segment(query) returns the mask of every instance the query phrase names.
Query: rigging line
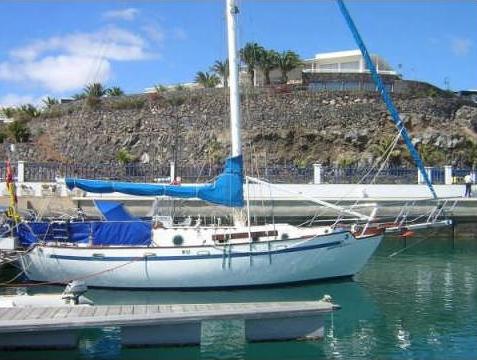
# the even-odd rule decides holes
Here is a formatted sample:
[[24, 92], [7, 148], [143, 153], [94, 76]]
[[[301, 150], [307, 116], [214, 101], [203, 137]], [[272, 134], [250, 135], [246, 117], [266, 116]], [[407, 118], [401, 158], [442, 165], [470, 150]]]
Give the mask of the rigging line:
[[[383, 153], [384, 156], [386, 156], [380, 168], [373, 178], [370, 183], [374, 183], [377, 177], [387, 163], [391, 153], [398, 141], [401, 134], [401, 130], [396, 136], [394, 140]], [[343, 201], [345, 197], [354, 191], [357, 187], [357, 185], [364, 183], [364, 181], [368, 176], [378, 165], [382, 160], [376, 159], [372, 166], [365, 175], [361, 177], [359, 181], [355, 184], [356, 186], [352, 188], [341, 196], [336, 203], [337, 206]], [[359, 200], [356, 200], [353, 206], [357, 205], [359, 202]]]
[[[64, 279], [60, 281], [50, 281], [21, 284], [17, 284], [17, 286], [26, 286], [31, 287], [47, 285], [56, 285], [54, 284], [60, 285], [74, 281], [84, 280], [118, 269], [130, 264], [144, 259], [144, 257], [136, 257], [134, 259], [122, 264], [107, 268], [101, 271], [92, 273], [82, 276], [74, 278]], [[1, 287], [4, 284], [0, 284]]]
[[356, 42], [359, 47], [363, 57], [382, 98], [385, 103], [387, 108], [396, 127], [402, 131], [402, 138], [424, 179], [434, 199], [438, 199], [437, 195], [419, 154], [414, 146], [405, 126], [391, 98], [380, 77], [364, 43], [343, 1], [344, 0], [336, 0], [343, 16]]
[[[386, 156], [382, 164], [370, 183], [374, 183], [376, 179], [382, 171], [384, 167], [387, 163], [389, 159], [391, 153], [397, 144], [398, 141], [401, 134], [402, 129], [396, 136], [394, 140], [382, 154]], [[361, 179], [354, 185], [356, 185], [346, 192], [339, 198], [337, 202], [333, 203], [336, 205], [340, 205], [346, 196], [353, 192], [357, 187], [359, 185], [364, 182], [364, 181], [373, 170], [377, 167], [381, 160], [376, 160], [372, 166], [365, 175], [361, 177]], [[318, 210], [316, 211], [312, 220], [316, 219], [316, 216], [320, 216], [324, 213], [325, 209], [321, 210], [323, 211]], [[343, 218], [342, 214], [337, 217], [336, 221], [335, 221], [332, 226], [337, 225]], [[360, 199], [356, 199], [354, 203], [349, 208], [351, 209], [359, 204]]]
[[405, 247], [389, 255], [388, 258], [392, 258], [411, 248], [412, 248], [433, 236], [438, 232], [436, 230], [429, 235], [423, 238], [415, 243]]
[[[370, 184], [375, 184], [377, 178], [387, 164], [391, 154], [397, 144], [398, 141], [402, 131], [402, 129], [401, 129], [393, 141], [383, 154], [386, 156], [377, 172], [375, 174], [373, 178], [370, 182]], [[377, 161], [375, 166], [372, 167], [362, 178], [358, 183], [359, 184], [364, 181], [364, 180], [371, 172], [377, 165], [380, 161]], [[359, 201], [358, 199], [354, 202], [354, 206], [358, 205]]]

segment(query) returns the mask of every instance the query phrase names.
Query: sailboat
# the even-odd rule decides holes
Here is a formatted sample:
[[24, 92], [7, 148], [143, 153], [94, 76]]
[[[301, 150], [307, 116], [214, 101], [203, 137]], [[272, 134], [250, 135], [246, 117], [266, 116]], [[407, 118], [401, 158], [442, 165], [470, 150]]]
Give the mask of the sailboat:
[[203, 289], [275, 285], [353, 276], [363, 268], [382, 240], [384, 230], [368, 226], [373, 217], [317, 200], [318, 203], [355, 216], [368, 223], [359, 228], [329, 226], [299, 227], [286, 224], [251, 225], [249, 206], [244, 209], [244, 182], [240, 128], [241, 121], [235, 24], [238, 10], [234, 0], [226, 0], [230, 85], [230, 111], [231, 155], [226, 161], [223, 172], [212, 183], [200, 185], [179, 185], [140, 184], [80, 179], [65, 179], [66, 186], [71, 189], [77, 188], [94, 193], [117, 193], [145, 196], [167, 196], [177, 198], [198, 198], [215, 205], [230, 208], [234, 214], [234, 224], [230, 226], [204, 225], [198, 222], [183, 225], [139, 220], [131, 217], [120, 204], [97, 203], [107, 221], [49, 222], [25, 223], [18, 225], [18, 232], [24, 245], [30, 246], [20, 260], [21, 269], [30, 280], [55, 283], [67, 283], [72, 280], [81, 280], [92, 287], [162, 289]]

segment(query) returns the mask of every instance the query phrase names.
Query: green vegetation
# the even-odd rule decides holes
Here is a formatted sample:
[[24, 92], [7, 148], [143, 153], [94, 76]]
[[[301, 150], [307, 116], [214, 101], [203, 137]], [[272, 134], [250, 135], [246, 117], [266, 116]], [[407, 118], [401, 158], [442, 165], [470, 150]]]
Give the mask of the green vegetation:
[[59, 104], [59, 100], [55, 98], [51, 97], [48, 96], [48, 97], [42, 100], [42, 101], [48, 110], [49, 109], [53, 106]]
[[402, 152], [399, 146], [397, 144], [391, 151], [391, 148], [395, 140], [395, 136], [388, 135], [383, 137], [376, 143], [370, 146], [369, 150], [375, 158], [381, 159], [388, 158], [389, 164], [392, 165], [397, 165], [401, 163], [401, 154]]
[[124, 96], [125, 94], [123, 90], [119, 87], [115, 86], [117, 87], [112, 87], [107, 89], [106, 91], [106, 95], [109, 96]]
[[215, 138], [208, 142], [207, 147], [205, 150], [206, 157], [209, 163], [213, 164], [217, 164], [218, 163], [223, 159], [225, 151], [223, 145]]
[[130, 154], [128, 150], [124, 148], [123, 148], [119, 150], [116, 155], [116, 160], [117, 158], [118, 162], [124, 165], [130, 163], [134, 160], [134, 157]]
[[7, 118], [26, 123], [32, 119], [41, 116], [41, 111], [37, 108], [31, 104], [25, 104], [18, 107], [8, 107], [1, 109]]
[[281, 77], [282, 83], [287, 83], [288, 79], [287, 74], [290, 71], [294, 69], [302, 64], [302, 62], [299, 57], [295, 52], [289, 50], [279, 53], [277, 59], [277, 66], [281, 72]]
[[446, 159], [444, 152], [438, 148], [430, 145], [421, 144], [418, 148], [418, 150], [420, 154], [422, 159], [426, 165], [432, 166], [436, 165], [440, 165], [444, 163]]
[[241, 59], [247, 66], [247, 71], [249, 75], [251, 84], [254, 85], [255, 72], [259, 64], [259, 60], [265, 50], [262, 46], [256, 43], [247, 43], [240, 51], [240, 55]]
[[73, 100], [81, 100], [86, 98], [88, 96], [84, 93], [78, 93], [73, 95], [72, 96]]
[[60, 117], [64, 115], [64, 112], [59, 108], [58, 108], [55, 107], [44, 110], [42, 113], [42, 118], [56, 118]]
[[209, 72], [205, 72], [199, 71], [197, 73], [194, 81], [202, 86], [202, 87], [207, 88], [213, 88], [219, 84], [220, 80], [218, 76], [214, 74], [210, 74]]
[[271, 81], [270, 80], [270, 72], [274, 69], [278, 67], [279, 53], [273, 50], [263, 50], [263, 51], [258, 59], [258, 64], [263, 73], [265, 77], [265, 83], [266, 85], [270, 85]]
[[100, 98], [107, 96], [115, 97], [116, 96], [124, 96], [125, 94], [123, 90], [119, 87], [115, 86], [115, 87], [108, 88], [104, 87], [101, 83], [92, 83], [85, 86], [82, 92], [72, 95], [73, 100], [79, 100], [86, 99], [88, 106], [93, 107], [98, 106], [100, 102]]
[[16, 110], [14, 107], [5, 107], [1, 109], [7, 118], [13, 118], [14, 115]]
[[185, 103], [186, 99], [185, 97], [181, 96], [174, 96], [172, 97], [167, 99], [167, 103], [172, 106], [175, 107], [181, 106], [181, 105]]
[[17, 142], [26, 142], [28, 141], [30, 136], [30, 132], [27, 126], [21, 121], [15, 120], [7, 126], [7, 130], [10, 136]]
[[223, 84], [225, 88], [228, 87], [229, 68], [229, 64], [228, 59], [224, 61], [217, 60], [211, 68], [211, 69], [215, 74], [217, 76], [222, 79]]
[[24, 104], [26, 105], [22, 105], [17, 109], [17, 113], [20, 113], [31, 119], [31, 118], [35, 118], [40, 116], [41, 115], [41, 111], [31, 104]]
[[94, 97], [98, 98], [106, 95], [108, 90], [108, 89], [104, 87], [101, 83], [92, 83], [87, 85], [86, 85], [83, 90], [83, 94], [84, 93], [86, 97]]
[[119, 110], [124, 109], [140, 109], [144, 107], [145, 103], [145, 99], [139, 98], [124, 98], [113, 102], [111, 102], [110, 107], [113, 109]]
[[168, 88], [165, 86], [161, 84], [156, 84], [158, 85], [154, 85], [155, 92], [158, 93], [162, 93], [167, 92]]
[[8, 138], [8, 134], [3, 131], [0, 131], [0, 143], [4, 143], [4, 141]]

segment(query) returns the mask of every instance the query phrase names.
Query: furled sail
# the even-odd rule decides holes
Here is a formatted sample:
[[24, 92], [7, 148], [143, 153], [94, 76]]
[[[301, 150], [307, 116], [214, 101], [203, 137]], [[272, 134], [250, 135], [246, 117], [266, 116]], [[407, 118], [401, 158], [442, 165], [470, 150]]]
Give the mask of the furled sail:
[[123, 182], [66, 178], [65, 183], [69, 189], [78, 188], [82, 190], [94, 193], [111, 193], [116, 192], [130, 195], [143, 196], [168, 196], [180, 198], [198, 198], [214, 204], [223, 205], [231, 207], [242, 207], [244, 203], [243, 196], [243, 174], [242, 155], [234, 157], [227, 158], [224, 170], [212, 183], [197, 185], [173, 185], [151, 184]]

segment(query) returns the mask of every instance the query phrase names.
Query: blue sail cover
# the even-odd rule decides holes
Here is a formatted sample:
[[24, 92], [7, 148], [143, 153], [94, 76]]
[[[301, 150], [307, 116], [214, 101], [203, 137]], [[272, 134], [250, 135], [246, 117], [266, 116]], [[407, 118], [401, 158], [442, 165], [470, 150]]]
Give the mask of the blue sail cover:
[[[62, 242], [87, 244], [91, 241], [93, 245], [107, 245], [112, 246], [116, 245], [125, 246], [148, 246], [151, 242], [151, 234], [152, 228], [150, 222], [137, 220], [133, 221], [98, 221], [76, 222], [61, 224], [45, 222], [37, 222], [23, 223], [19, 224], [16, 233], [22, 246], [28, 247], [41, 241], [48, 242]], [[61, 229], [61, 232], [56, 231]], [[57, 237], [60, 233], [60, 238]]]
[[111, 221], [126, 221], [139, 220], [132, 216], [124, 207], [122, 203], [114, 201], [96, 200], [95, 199], [94, 203], [96, 207], [101, 213], [106, 220]]
[[243, 207], [244, 203], [243, 196], [243, 171], [242, 156], [227, 158], [224, 170], [216, 179], [213, 183], [198, 185], [172, 185], [150, 184], [122, 182], [80, 179], [70, 178], [65, 179], [67, 187], [71, 190], [76, 187], [82, 190], [94, 193], [110, 193], [117, 192], [130, 195], [143, 196], [168, 196], [182, 198], [198, 198], [214, 204], [223, 205], [230, 207]]

